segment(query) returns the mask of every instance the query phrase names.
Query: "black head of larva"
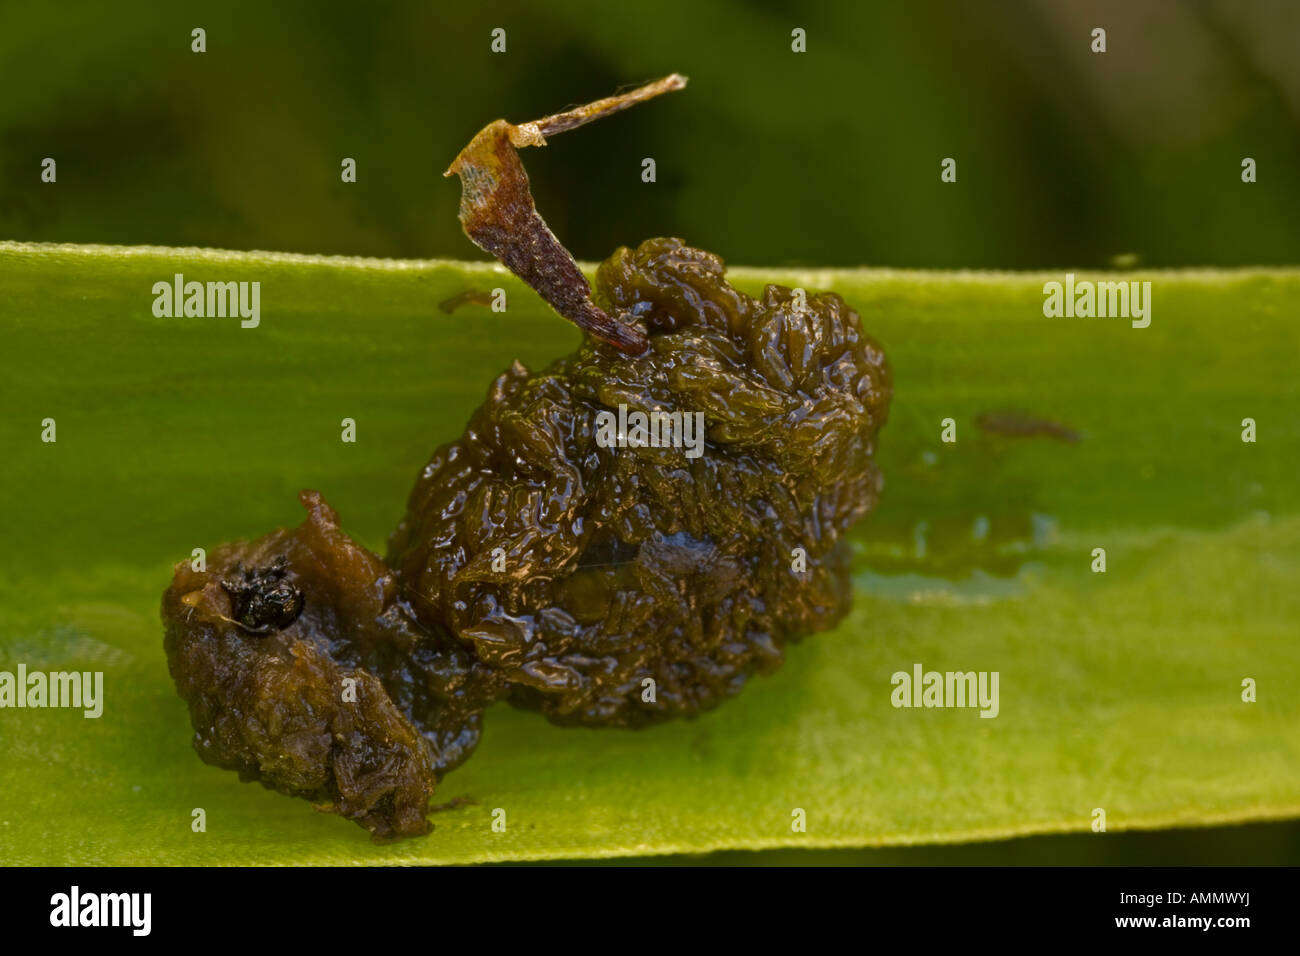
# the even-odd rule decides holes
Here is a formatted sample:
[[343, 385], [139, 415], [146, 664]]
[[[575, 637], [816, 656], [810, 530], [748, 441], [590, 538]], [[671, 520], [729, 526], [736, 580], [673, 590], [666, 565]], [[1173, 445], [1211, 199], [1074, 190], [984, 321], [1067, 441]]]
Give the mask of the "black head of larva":
[[230, 596], [232, 605], [232, 619], [247, 632], [263, 636], [274, 630], [283, 630], [292, 624], [302, 612], [304, 603], [301, 591], [286, 580], [287, 560], [281, 555], [269, 567], [246, 569], [239, 565], [236, 569], [240, 577], [235, 580], [223, 579], [220, 584]]

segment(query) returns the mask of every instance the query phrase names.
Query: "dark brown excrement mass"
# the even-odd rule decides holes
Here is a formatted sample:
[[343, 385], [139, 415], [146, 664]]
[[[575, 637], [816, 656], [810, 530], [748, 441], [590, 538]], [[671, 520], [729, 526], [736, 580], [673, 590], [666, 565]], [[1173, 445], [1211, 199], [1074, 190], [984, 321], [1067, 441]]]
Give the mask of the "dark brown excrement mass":
[[[641, 350], [623, 351], [595, 328], [576, 352], [535, 373], [517, 362], [498, 376], [460, 438], [437, 449], [420, 472], [384, 560], [351, 540], [319, 493], [303, 491], [304, 523], [213, 549], [202, 572], [181, 561], [161, 605], [169, 670], [189, 710], [201, 759], [357, 821], [378, 841], [427, 833], [430, 797], [438, 780], [472, 754], [486, 709], [497, 700], [539, 711], [556, 724], [633, 728], [705, 711], [738, 692], [751, 676], [779, 667], [785, 644], [834, 624], [847, 610], [850, 592], [843, 535], [875, 506], [883, 482], [873, 457], [892, 393], [884, 351], [862, 331], [858, 315], [835, 293], [804, 295], [770, 284], [757, 300], [729, 285], [718, 257], [668, 238], [616, 251], [598, 270], [592, 307], [617, 320]], [[609, 440], [606, 416], [620, 408], [658, 418], [674, 439], [684, 437], [683, 416], [704, 415], [702, 455], [681, 441], [655, 446]]]

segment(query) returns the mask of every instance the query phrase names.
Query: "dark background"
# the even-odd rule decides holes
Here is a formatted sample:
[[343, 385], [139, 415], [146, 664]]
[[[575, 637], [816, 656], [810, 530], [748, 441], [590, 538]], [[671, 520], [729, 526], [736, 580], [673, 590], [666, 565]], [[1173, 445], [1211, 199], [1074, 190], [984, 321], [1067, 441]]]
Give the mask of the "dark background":
[[[823, 3], [553, 0], [543, 4], [254, 2], [7, 3], [0, 7], [0, 239], [200, 246], [374, 256], [480, 258], [455, 221], [460, 189], [440, 174], [471, 136], [491, 119], [528, 120], [676, 70], [690, 76], [690, 88], [525, 152], [540, 211], [579, 258], [593, 260], [652, 235], [674, 234], [741, 264], [1016, 269], [1078, 267], [1297, 264], [1300, 255], [1300, 3], [1152, 0]], [[1294, 862], [1300, 855], [1300, 825], [1289, 823], [1157, 833], [1035, 838], [966, 847], [715, 855], [704, 862], [1205, 864]], [[49, 155], [58, 162], [58, 188], [40, 182], [40, 162]], [[958, 183], [940, 183], [940, 160], [957, 159]], [[358, 183], [340, 182], [342, 157], [357, 159]], [[489, 52], [492, 28], [507, 29], [507, 53]], [[1241, 159], [1258, 161], [1258, 183], [1241, 183]], [[793, 27], [807, 30], [807, 54], [789, 51]], [[1108, 52], [1090, 52], [1090, 31], [1106, 28]], [[207, 30], [207, 53], [190, 52], [192, 28]], [[658, 182], [641, 182], [641, 159], [656, 158]]]
[[[691, 77], [689, 89], [525, 152], [541, 212], [580, 259], [601, 260], [616, 246], [663, 234], [678, 235], [737, 264], [879, 265], [948, 268], [1106, 267], [1119, 254], [1152, 266], [1295, 264], [1300, 259], [1300, 5], [1288, 0], [1018, 0], [801, 3], [672, 0], [509, 3], [151, 2], [0, 4], [0, 236], [11, 239], [199, 246], [403, 257], [477, 257], [457, 227], [458, 186], [440, 174], [473, 133], [495, 117], [522, 122], [676, 70]], [[58, 189], [39, 182], [40, 161], [58, 160]], [[649, 155], [657, 160], [658, 182], [642, 184], [640, 162]], [[358, 183], [340, 182], [341, 158], [358, 160]], [[958, 162], [957, 184], [939, 182], [943, 157]], [[493, 27], [507, 29], [507, 53], [489, 52]], [[1107, 28], [1108, 52], [1090, 52], [1090, 31]], [[1239, 179], [1245, 155], [1259, 163], [1256, 185]], [[808, 53], [791, 53], [791, 29], [806, 29]], [[207, 30], [207, 53], [190, 52], [190, 30]]]

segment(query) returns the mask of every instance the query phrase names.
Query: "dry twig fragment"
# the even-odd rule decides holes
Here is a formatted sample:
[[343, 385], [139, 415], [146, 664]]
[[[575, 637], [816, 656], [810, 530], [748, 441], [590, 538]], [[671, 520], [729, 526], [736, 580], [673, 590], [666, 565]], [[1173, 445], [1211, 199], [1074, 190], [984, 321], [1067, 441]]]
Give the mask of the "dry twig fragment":
[[636, 325], [607, 314], [591, 300], [591, 287], [566, 248], [558, 241], [535, 208], [527, 176], [516, 150], [521, 147], [546, 145], [546, 137], [569, 130], [667, 92], [682, 89], [687, 80], [676, 73], [636, 89], [518, 126], [501, 119], [493, 122], [480, 131], [460, 153], [444, 175], [459, 174], [463, 189], [459, 217], [466, 235], [538, 292], [556, 311], [599, 340], [630, 354], [640, 354], [647, 346], [646, 334]]

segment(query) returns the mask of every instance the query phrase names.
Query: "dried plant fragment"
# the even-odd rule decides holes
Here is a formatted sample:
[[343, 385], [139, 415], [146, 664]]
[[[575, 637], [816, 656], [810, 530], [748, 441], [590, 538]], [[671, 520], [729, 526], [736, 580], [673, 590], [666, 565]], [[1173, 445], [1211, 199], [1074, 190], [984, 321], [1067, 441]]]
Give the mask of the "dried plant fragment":
[[633, 323], [609, 315], [591, 300], [591, 287], [566, 248], [559, 242], [535, 208], [527, 175], [517, 153], [517, 148], [545, 145], [547, 136], [567, 131], [667, 92], [684, 88], [687, 80], [676, 73], [636, 89], [528, 123], [516, 125], [497, 119], [480, 131], [460, 153], [444, 175], [458, 174], [463, 185], [459, 219], [467, 236], [537, 291], [557, 312], [594, 337], [629, 354], [640, 354], [647, 346], [646, 334]]

